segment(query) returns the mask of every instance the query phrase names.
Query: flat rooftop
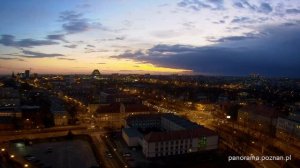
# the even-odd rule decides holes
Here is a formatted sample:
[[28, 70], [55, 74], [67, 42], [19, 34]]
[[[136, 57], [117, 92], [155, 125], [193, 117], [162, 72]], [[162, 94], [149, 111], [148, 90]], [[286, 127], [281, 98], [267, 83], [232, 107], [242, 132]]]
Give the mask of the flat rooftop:
[[190, 129], [201, 128], [202, 126], [190, 121], [186, 119], [175, 115], [167, 114], [165, 115], [163, 115], [162, 118], [164, 118], [173, 122], [187, 129]]
[[135, 128], [124, 128], [123, 131], [128, 135], [126, 136], [133, 137], [142, 137], [143, 135]]

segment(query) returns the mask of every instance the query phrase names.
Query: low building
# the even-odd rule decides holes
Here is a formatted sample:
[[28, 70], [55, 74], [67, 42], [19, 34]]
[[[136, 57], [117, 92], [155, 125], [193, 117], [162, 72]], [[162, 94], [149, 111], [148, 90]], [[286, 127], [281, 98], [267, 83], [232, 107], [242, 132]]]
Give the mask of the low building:
[[21, 124], [20, 125], [21, 122], [22, 114], [20, 110], [20, 98], [18, 90], [15, 89], [10, 87], [0, 87], [0, 130], [6, 130], [19, 129]]
[[64, 102], [60, 99], [58, 99], [54, 97], [52, 97], [51, 100], [51, 109], [50, 107], [51, 112], [53, 115], [54, 121], [54, 125], [57, 126], [63, 126], [68, 125], [68, 121], [70, 118], [68, 113], [65, 108]]
[[129, 147], [138, 146], [140, 142], [141, 136], [142, 138], [142, 134], [135, 128], [124, 128], [122, 132], [122, 136], [124, 140]]
[[[155, 115], [141, 115], [131, 116], [126, 119], [126, 127], [122, 131], [123, 138], [128, 146], [140, 145], [142, 148], [143, 154], [148, 158], [160, 157], [164, 156], [177, 155], [195, 152], [214, 150], [218, 148], [218, 136], [215, 132], [195, 123], [189, 121], [185, 119], [175, 115], [171, 114], [157, 114]], [[137, 130], [140, 133], [136, 133]]]
[[297, 111], [289, 113], [289, 116], [285, 117], [278, 117], [278, 119], [276, 129], [276, 136], [279, 137], [284, 138], [288, 136], [292, 138], [300, 139], [300, 111]]
[[98, 123], [103, 123], [101, 124], [105, 127], [109, 127], [120, 128], [124, 126], [124, 122], [125, 118], [131, 115], [144, 114], [149, 114], [155, 112], [155, 110], [144, 105], [140, 103], [113, 103], [111, 104], [104, 104], [100, 105], [96, 111], [96, 115], [98, 119]]
[[67, 112], [63, 112], [65, 113], [54, 113], [54, 122], [55, 126], [64, 126], [68, 125], [69, 118], [70, 118]]
[[238, 114], [238, 124], [251, 129], [265, 133], [271, 134], [274, 135], [276, 131], [276, 127], [278, 115], [278, 113], [274, 108], [262, 105], [248, 105], [239, 109]]
[[7, 108], [1, 107], [0, 110], [0, 130], [10, 130], [22, 127], [20, 126], [20, 122], [21, 120], [22, 114], [20, 111], [16, 111], [16, 109], [14, 108]]

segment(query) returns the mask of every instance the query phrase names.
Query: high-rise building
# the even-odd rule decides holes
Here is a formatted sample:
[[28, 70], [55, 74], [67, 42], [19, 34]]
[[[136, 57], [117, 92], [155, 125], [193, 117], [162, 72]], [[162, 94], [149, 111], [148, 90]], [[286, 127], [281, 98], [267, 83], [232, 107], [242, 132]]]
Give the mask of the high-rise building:
[[30, 76], [30, 70], [25, 70], [25, 78], [27, 78], [27, 80]]

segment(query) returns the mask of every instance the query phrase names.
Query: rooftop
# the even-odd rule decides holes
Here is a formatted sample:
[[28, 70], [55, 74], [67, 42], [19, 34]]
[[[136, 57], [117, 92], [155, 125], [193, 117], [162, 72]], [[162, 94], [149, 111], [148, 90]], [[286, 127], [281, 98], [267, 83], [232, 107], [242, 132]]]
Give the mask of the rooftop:
[[202, 127], [196, 129], [182, 130], [166, 132], [151, 132], [144, 137], [145, 140], [149, 142], [170, 141], [168, 140], [170, 140], [189, 139], [202, 137], [207, 136], [213, 136], [217, 135], [215, 132], [209, 129]]
[[261, 115], [267, 117], [277, 117], [278, 115], [278, 113], [275, 108], [263, 105], [250, 105], [243, 107], [239, 110], [242, 111], [254, 113], [258, 115]]
[[135, 128], [124, 128], [123, 131], [130, 137], [142, 137], [143, 135]]
[[163, 114], [162, 118], [165, 118], [187, 129], [201, 128], [201, 126], [184, 118], [174, 115], [168, 114], [164, 115]]

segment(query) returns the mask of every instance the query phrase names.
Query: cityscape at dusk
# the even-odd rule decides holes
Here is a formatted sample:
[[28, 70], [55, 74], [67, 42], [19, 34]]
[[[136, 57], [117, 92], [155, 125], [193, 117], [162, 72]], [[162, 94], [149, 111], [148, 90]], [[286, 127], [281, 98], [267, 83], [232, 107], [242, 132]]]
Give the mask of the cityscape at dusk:
[[300, 2], [296, 0], [45, 0], [0, 0], [0, 168], [173, 168], [300, 168]]
[[63, 74], [80, 73], [87, 74], [92, 69], [101, 67], [101, 71], [105, 73], [142, 73], [169, 74], [175, 73], [184, 74], [229, 75], [248, 75], [253, 72], [266, 76], [299, 77], [299, 31], [299, 2], [292, 0], [287, 1], [281, 0], [264, 1], [258, 0], [249, 1], [243, 0], [224, 1], [220, 0], [167, 0], [163, 1], [159, 0], [147, 1], [129, 0], [100, 1], [94, 0], [50, 1], [40, 2], [35, 0], [25, 1], [20, 0], [8, 1], [2, 0], [0, 8], [1, 12], [0, 43], [1, 74], [9, 74], [13, 71], [17, 71], [29, 68], [44, 74], [54, 73]]

